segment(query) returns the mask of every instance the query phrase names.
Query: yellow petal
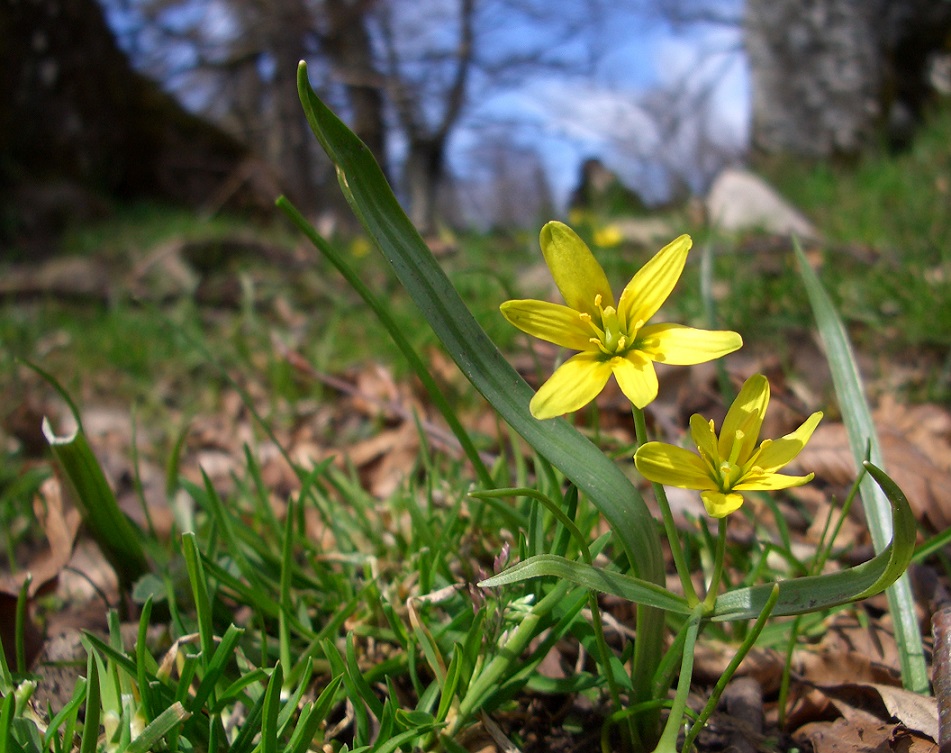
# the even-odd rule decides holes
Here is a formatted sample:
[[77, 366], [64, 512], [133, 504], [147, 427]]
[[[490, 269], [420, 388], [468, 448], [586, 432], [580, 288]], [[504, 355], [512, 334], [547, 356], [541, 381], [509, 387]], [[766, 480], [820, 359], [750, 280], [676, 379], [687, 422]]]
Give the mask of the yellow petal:
[[725, 494], [717, 491], [706, 491], [701, 493], [701, 497], [708, 514], [712, 517], [717, 518], [721, 518], [726, 516], [739, 509], [743, 502], [743, 498], [740, 494], [733, 492]]
[[645, 353], [653, 360], [673, 365], [690, 365], [702, 363], [719, 358], [742, 347], [742, 339], [739, 334], [731, 331], [715, 331], [696, 329], [677, 324], [665, 323], [645, 326], [637, 334], [637, 349]]
[[[719, 438], [719, 451], [721, 459], [726, 460], [735, 456], [734, 462], [743, 466], [751, 456], [756, 446], [769, 399], [769, 382], [763, 374], [755, 374], [745, 382], [740, 392], [729, 409], [723, 423]], [[734, 444], [737, 440], [736, 435], [738, 431], [742, 433], [739, 450], [735, 452]]]
[[689, 421], [691, 435], [694, 442], [700, 451], [701, 455], [708, 459], [712, 466], [718, 467], [721, 460], [718, 453], [717, 439], [711, 423], [698, 414], [693, 414]]
[[500, 305], [500, 310], [505, 319], [521, 330], [533, 336], [572, 350], [585, 350], [593, 347], [589, 340], [593, 335], [592, 331], [581, 321], [579, 312], [566, 306], [543, 301], [529, 300], [509, 300]]
[[544, 419], [556, 417], [579, 409], [594, 399], [601, 391], [610, 377], [612, 371], [610, 364], [599, 359], [595, 354], [581, 353], [569, 359], [557, 369], [531, 400], [530, 411], [535, 418]]
[[793, 460], [801, 451], [810, 438], [822, 417], [822, 412], [815, 412], [796, 431], [770, 442], [764, 442], [759, 454], [754, 460], [755, 465], [762, 468], [766, 472], [772, 472], [781, 468]]
[[540, 231], [540, 244], [544, 257], [554, 280], [565, 301], [570, 308], [590, 314], [599, 322], [600, 312], [595, 305], [595, 297], [600, 294], [603, 307], [614, 306], [614, 297], [604, 271], [582, 239], [569, 227], [559, 222], [549, 222]]
[[803, 476], [794, 476], [772, 473], [754, 473], [749, 474], [733, 487], [737, 490], [777, 490], [800, 486], [810, 482], [814, 477], [813, 473]]
[[688, 235], [682, 235], [662, 249], [636, 273], [622, 292], [617, 309], [623, 323], [628, 329], [638, 322], [646, 322], [653, 316], [669, 296], [681, 275], [692, 241]]
[[634, 457], [635, 466], [640, 473], [650, 481], [676, 487], [701, 490], [715, 488], [702, 459], [694, 453], [677, 446], [659, 442], [648, 442], [638, 449]]
[[635, 406], [642, 409], [656, 398], [658, 391], [658, 382], [655, 370], [652, 363], [634, 350], [622, 357], [614, 357], [609, 362], [622, 392], [631, 402]]

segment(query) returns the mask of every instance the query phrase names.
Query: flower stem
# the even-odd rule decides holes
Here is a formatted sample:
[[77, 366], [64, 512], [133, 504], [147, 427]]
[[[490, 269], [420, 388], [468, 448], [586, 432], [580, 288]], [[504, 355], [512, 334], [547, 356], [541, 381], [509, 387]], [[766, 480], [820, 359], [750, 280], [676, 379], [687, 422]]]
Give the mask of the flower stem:
[[[653, 753], [677, 753], [677, 741], [684, 716], [688, 694], [691, 687], [695, 645], [699, 632], [703, 615], [703, 608], [698, 605], [689, 619], [687, 626], [686, 635], [682, 657], [681, 670], [678, 680], [677, 688], [667, 721], [660, 739]], [[685, 745], [684, 752], [689, 749]]]
[[719, 588], [723, 570], [726, 544], [727, 525], [728, 517], [719, 518], [718, 525], [718, 535], [715, 552], [713, 571], [710, 583], [703, 603], [708, 612], [713, 609]]
[[[680, 578], [685, 598], [691, 607], [695, 606], [700, 603], [687, 566], [679, 536], [667, 498], [665, 489], [662, 484], [651, 482], [655, 497], [661, 512], [666, 535], [677, 572]], [[632, 406], [636, 434], [635, 443], [638, 448], [648, 441], [646, 419], [643, 409]]]
[[780, 591], [779, 584], [774, 584], [772, 591], [755, 623], [716, 684], [705, 706], [686, 734], [684, 743], [683, 750], [688, 751], [718, 704], [720, 697], [741, 663], [755, 644], [761, 633], [778, 600]]

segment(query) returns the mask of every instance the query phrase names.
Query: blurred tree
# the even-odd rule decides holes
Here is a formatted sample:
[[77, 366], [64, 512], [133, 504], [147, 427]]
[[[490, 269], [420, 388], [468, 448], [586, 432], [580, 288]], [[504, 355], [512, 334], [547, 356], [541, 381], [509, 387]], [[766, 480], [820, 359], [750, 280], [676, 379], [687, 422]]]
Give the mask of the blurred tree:
[[[595, 35], [580, 32], [595, 27], [603, 0], [467, 0], [229, 0], [207, 5], [192, 0], [121, 0], [137, 12], [140, 22], [126, 25], [125, 43], [148, 52], [141, 62], [177, 92], [211, 112], [283, 170], [283, 183], [294, 197], [316, 181], [313, 140], [303, 135], [305, 127], [297, 95], [290, 84], [300, 57], [308, 60], [313, 84], [367, 144], [387, 172], [398, 175], [413, 218], [424, 233], [435, 230], [439, 194], [447, 170], [446, 151], [453, 133], [479, 102], [492, 94], [523, 83], [530, 74], [585, 72], [598, 51]], [[164, 41], [156, 45], [154, 35], [158, 33]]]
[[851, 157], [887, 138], [897, 145], [907, 141], [928, 99], [927, 68], [931, 54], [948, 50], [951, 31], [951, 3], [932, 0], [819, 0], [805, 4], [797, 0], [746, 0], [745, 37], [751, 72], [753, 99], [753, 142], [758, 151], [769, 154], [784, 153], [820, 158], [835, 156]]
[[138, 51], [138, 66], [153, 73], [189, 105], [215, 118], [277, 170], [282, 190], [301, 206], [311, 210], [334, 203], [337, 192], [320, 192], [320, 186], [330, 174], [320, 160], [299, 101], [296, 82], [298, 61], [308, 58], [314, 85], [344, 114], [381, 164], [387, 165], [382, 80], [376, 72], [372, 41], [367, 30], [367, 16], [375, 0], [224, 0], [216, 4], [192, 0], [102, 0], [115, 12], [125, 46]]
[[[197, 206], [208, 199], [247, 156], [247, 149], [237, 140], [185, 110], [153, 82], [133, 70], [120, 50], [96, 0], [0, 0], [0, 159], [0, 233], [10, 235], [39, 230], [50, 231], [83, 202], [83, 197], [159, 197]], [[21, 192], [28, 187], [29, 201]]]
[[600, 0], [563, 1], [538, 0], [379, 0], [373, 18], [384, 50], [378, 65], [386, 83], [388, 97], [406, 153], [403, 172], [403, 183], [414, 223], [425, 233], [435, 232], [440, 194], [447, 171], [446, 152], [454, 131], [471, 110], [490, 96], [524, 84], [529, 77], [580, 76], [590, 72], [600, 52], [596, 33], [592, 33], [605, 16]]

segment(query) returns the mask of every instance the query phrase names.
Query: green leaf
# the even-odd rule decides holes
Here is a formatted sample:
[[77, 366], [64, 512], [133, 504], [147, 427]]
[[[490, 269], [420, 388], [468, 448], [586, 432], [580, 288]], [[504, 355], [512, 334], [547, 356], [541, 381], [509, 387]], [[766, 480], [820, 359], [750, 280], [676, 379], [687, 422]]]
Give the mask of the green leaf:
[[[862, 382], [844, 326], [832, 302], [797, 244], [796, 252], [801, 274], [824, 346], [853, 456], [858, 468], [866, 458], [880, 468], [884, 467], [876, 430], [866, 401]], [[887, 592], [889, 608], [895, 627], [895, 637], [899, 652], [903, 683], [907, 689], [921, 693], [929, 693], [928, 672], [923, 650], [919, 625], [915, 616], [915, 604], [908, 577], [903, 574]], [[873, 483], [872, 479], [866, 478], [861, 481], [861, 497], [875, 550], [881, 552], [891, 536], [889, 505], [884, 488]]]
[[157, 716], [127, 748], [125, 753], [147, 753], [155, 748], [157, 743], [184, 720], [188, 718], [189, 714], [180, 703], [176, 702]]
[[81, 429], [70, 435], [59, 436], [55, 434], [48, 420], [44, 418], [42, 428], [55, 460], [65, 476], [85, 524], [98, 545], [116, 572], [123, 586], [129, 586], [149, 569], [141, 541], [141, 533], [120, 508], [98, 461]]
[[[568, 477], [599, 508], [621, 542], [638, 578], [659, 584], [664, 582], [663, 561], [654, 521], [640, 494], [615, 463], [563, 419], [540, 421], [531, 416], [528, 407], [532, 394], [531, 388], [509, 364], [475, 320], [395, 198], [382, 173], [366, 146], [323, 104], [310, 87], [304, 62], [298, 68], [298, 89], [309, 125], [336, 168], [342, 191], [356, 215], [451, 356], [465, 376], [503, 418], [545, 458]], [[647, 610], [641, 615], [637, 672], [652, 676], [660, 651], [663, 625], [659, 615]]]
[[[832, 607], [872, 596], [885, 590], [904, 573], [913, 556], [916, 537], [916, 526], [913, 513], [905, 497], [891, 479], [875, 466], [866, 462], [865, 467], [886, 495], [890, 503], [891, 517], [894, 538], [884, 551], [868, 562], [843, 571], [822, 575], [797, 578], [779, 582], [779, 597], [772, 614], [776, 616], [799, 614]], [[730, 591], [718, 597], [710, 618], [715, 621], [723, 621], [755, 618], [764, 610], [771, 596], [774, 583]]]
[[283, 681], [283, 671], [279, 661], [274, 668], [267, 684], [264, 700], [264, 710], [261, 729], [261, 740], [259, 748], [260, 753], [277, 753], [278, 747], [278, 733], [277, 724], [281, 703], [281, 692]]
[[85, 708], [85, 716], [80, 746], [80, 753], [95, 753], [99, 735], [100, 720], [102, 712], [102, 701], [100, 693], [100, 682], [97, 658], [94, 651], [90, 651], [87, 662], [87, 678]]
[[685, 599], [657, 585], [629, 575], [610, 571], [580, 562], [572, 561], [556, 555], [542, 554], [527, 559], [494, 576], [480, 582], [479, 587], [495, 587], [517, 583], [540, 577], [556, 577], [586, 588], [613, 595], [635, 603], [646, 605], [667, 611], [688, 615], [693, 612]]

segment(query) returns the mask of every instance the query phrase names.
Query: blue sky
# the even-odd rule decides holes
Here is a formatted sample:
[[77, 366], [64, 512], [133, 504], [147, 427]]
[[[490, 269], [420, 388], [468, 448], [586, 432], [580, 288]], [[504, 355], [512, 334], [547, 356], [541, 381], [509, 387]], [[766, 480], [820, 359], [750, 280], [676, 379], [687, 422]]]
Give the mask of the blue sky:
[[[483, 104], [480, 113], [484, 118], [516, 116], [535, 125], [526, 131], [525, 138], [532, 139], [543, 156], [557, 198], [562, 202], [574, 186], [581, 160], [593, 156], [601, 159], [649, 200], [663, 200], [665, 187], [658, 178], [657, 161], [683, 174], [696, 192], [704, 191], [710, 176], [697, 164], [696, 138], [699, 133], [728, 152], [743, 153], [749, 138], [749, 83], [739, 30], [717, 27], [677, 33], [668, 28], [656, 28], [614, 48], [605, 55], [595, 76], [575, 79], [539, 79], [528, 82], [520, 89], [507, 92]], [[658, 125], [658, 113], [678, 120], [679, 132], [674, 137]], [[708, 90], [704, 110], [697, 110], [695, 99]], [[457, 143], [461, 146], [476, 135], [460, 132]]]

